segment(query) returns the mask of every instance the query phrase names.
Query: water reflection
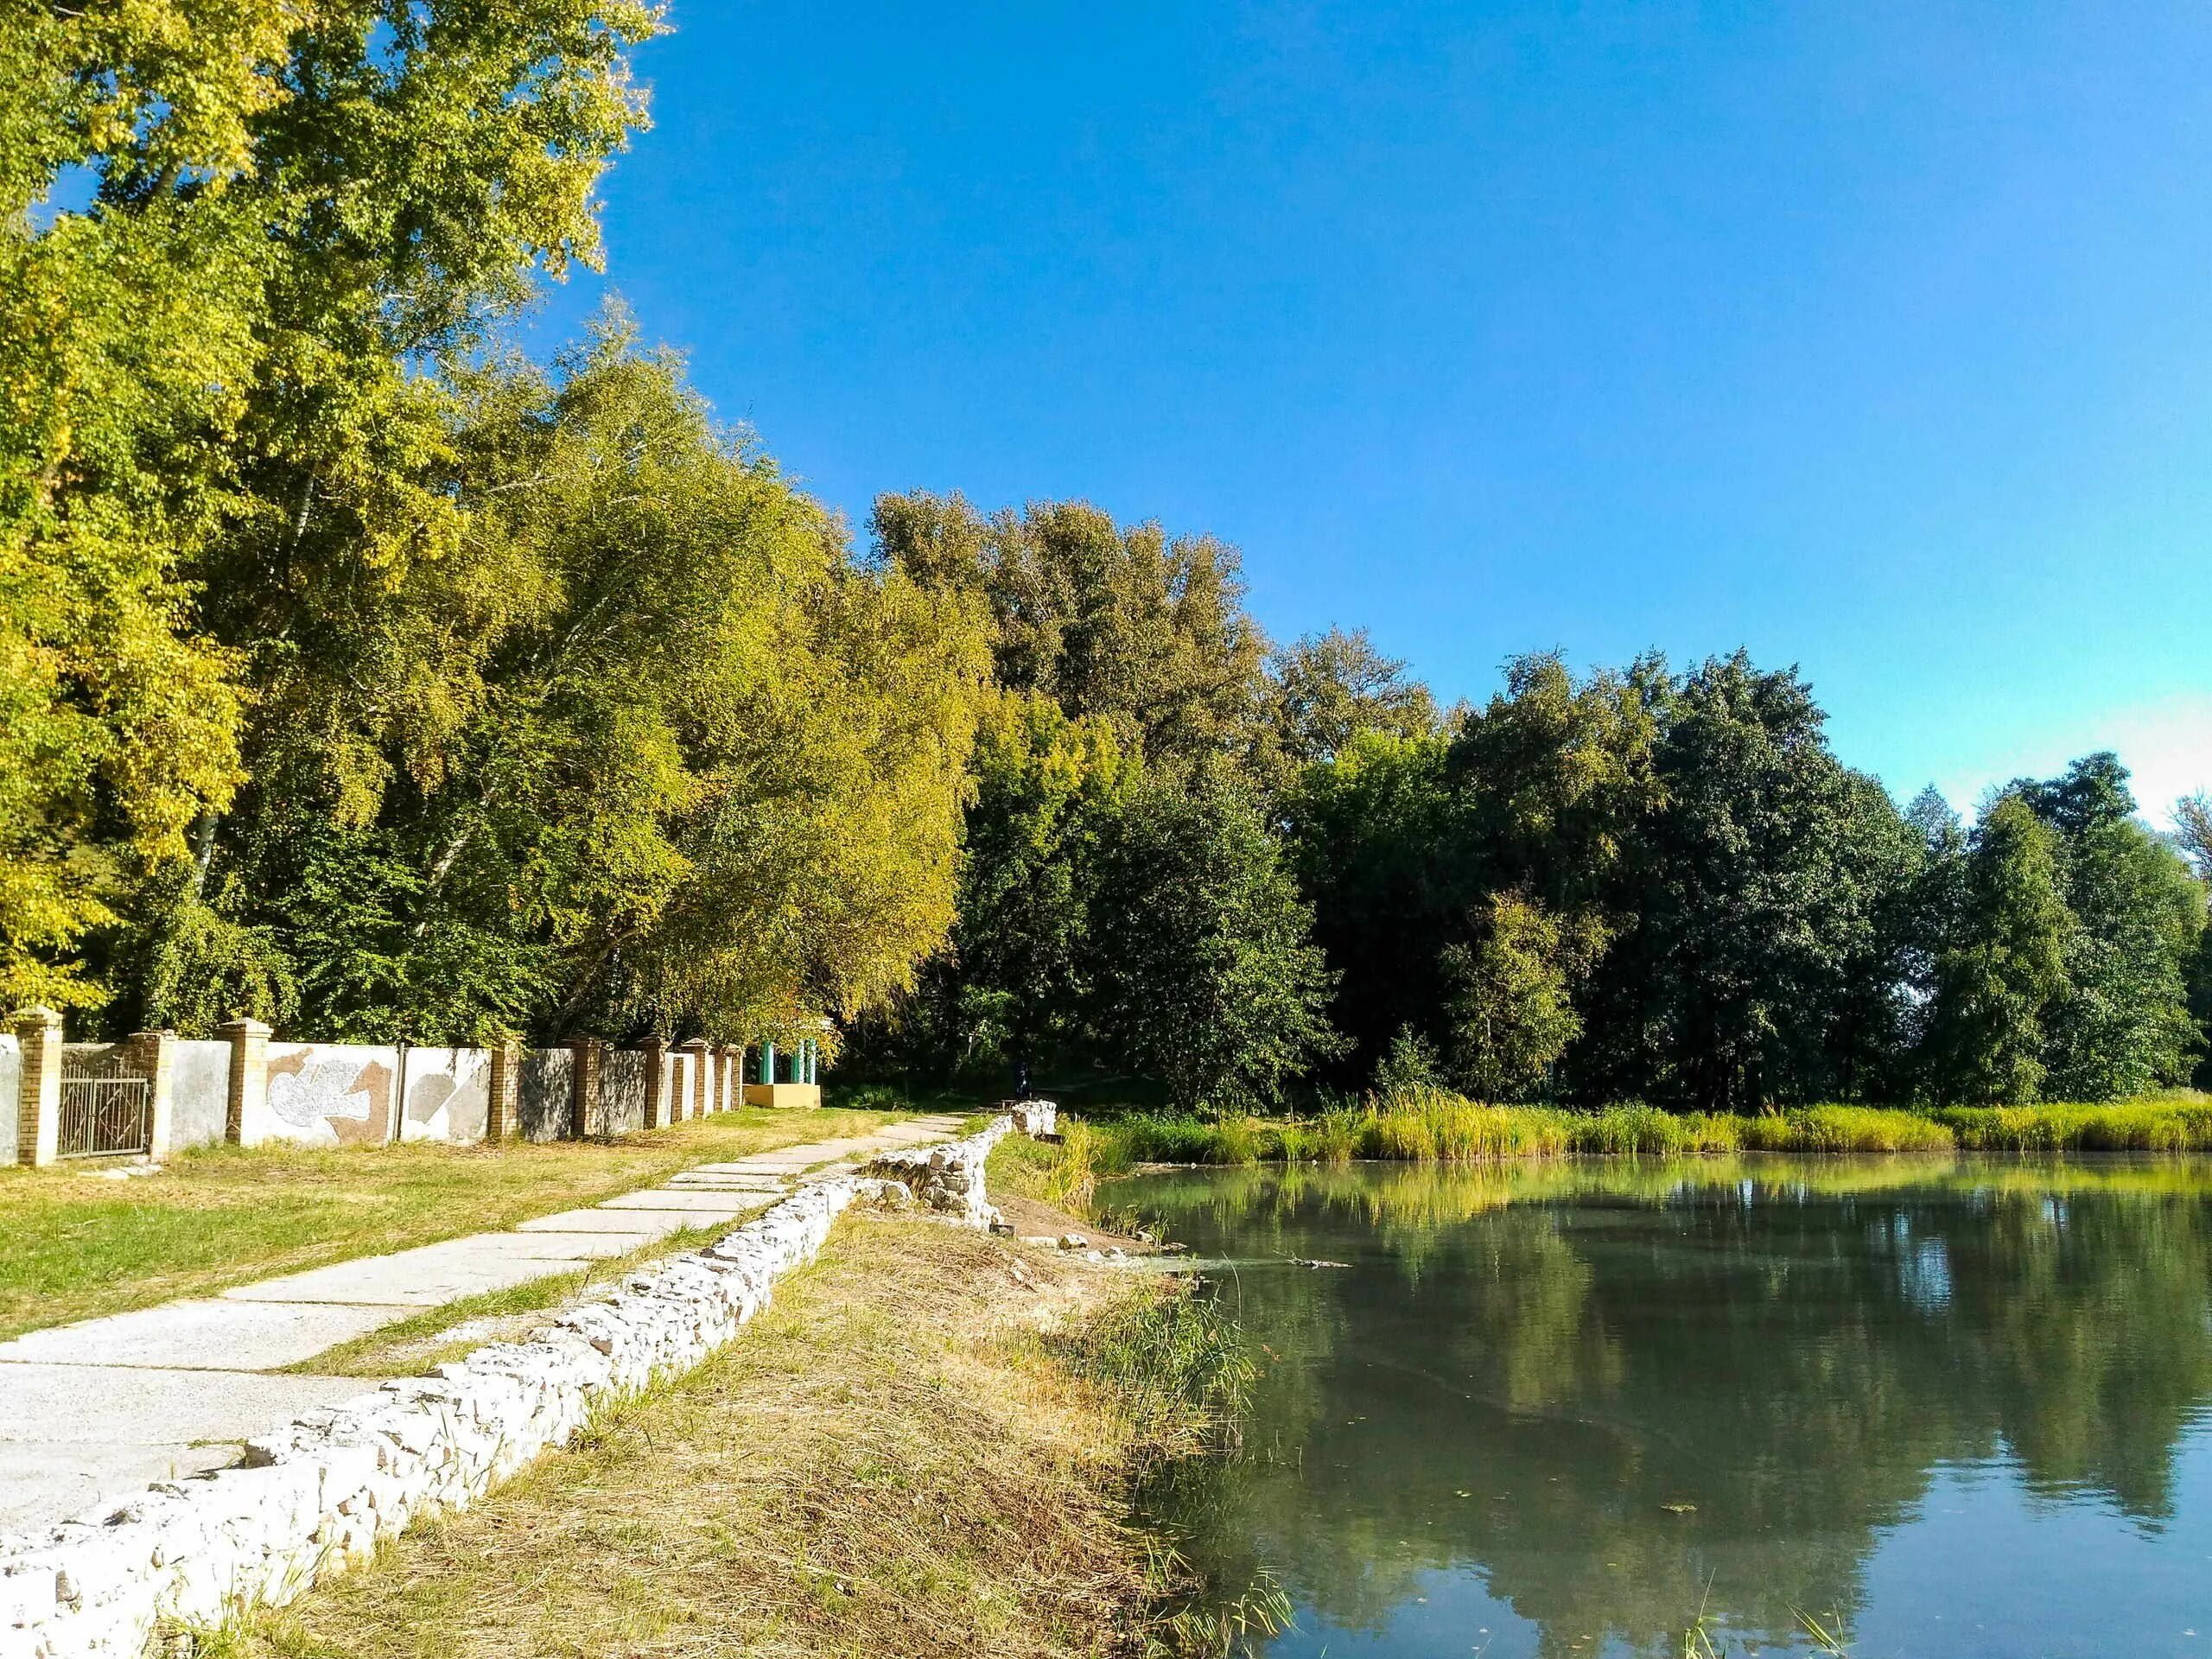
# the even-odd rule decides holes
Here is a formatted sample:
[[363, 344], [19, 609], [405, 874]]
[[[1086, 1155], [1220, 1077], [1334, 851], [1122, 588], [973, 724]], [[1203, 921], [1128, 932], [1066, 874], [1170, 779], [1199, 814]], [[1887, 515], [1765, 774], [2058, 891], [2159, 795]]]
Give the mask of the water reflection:
[[[1277, 1653], [1674, 1654], [1700, 1609], [1738, 1645], [1799, 1648], [1800, 1611], [1839, 1614], [1856, 1632], [1858, 1654], [2212, 1651], [2212, 1492], [2181, 1478], [2187, 1464], [2212, 1474], [2212, 1166], [2170, 1162], [1767, 1160], [1571, 1163], [1469, 1170], [1380, 1166], [1140, 1177], [1115, 1192], [1208, 1255], [1336, 1260], [1344, 1271], [1248, 1267], [1224, 1283], [1267, 1362], [1250, 1457], [1184, 1477], [1166, 1496], [1203, 1562], [1233, 1584], [1270, 1565], [1305, 1610]], [[2079, 1584], [2024, 1583], [2024, 1563], [2062, 1542]]]

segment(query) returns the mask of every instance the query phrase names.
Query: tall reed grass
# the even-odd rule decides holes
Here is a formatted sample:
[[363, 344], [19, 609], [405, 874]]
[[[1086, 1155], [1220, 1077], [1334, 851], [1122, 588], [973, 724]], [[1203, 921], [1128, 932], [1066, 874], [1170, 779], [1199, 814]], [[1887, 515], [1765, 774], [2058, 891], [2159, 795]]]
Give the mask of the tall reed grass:
[[1301, 1118], [1154, 1113], [1104, 1120], [1090, 1127], [1083, 1143], [1083, 1167], [1091, 1178], [1141, 1163], [1234, 1166], [1270, 1162], [1332, 1164], [1363, 1159], [1466, 1164], [1580, 1154], [1669, 1156], [1751, 1152], [1809, 1154], [2114, 1151], [2177, 1153], [2212, 1151], [2212, 1098], [2183, 1096], [2093, 1105], [1914, 1109], [1821, 1103], [1752, 1116], [1669, 1112], [1636, 1103], [1588, 1111], [1482, 1103], [1440, 1089], [1419, 1086], [1366, 1104]]

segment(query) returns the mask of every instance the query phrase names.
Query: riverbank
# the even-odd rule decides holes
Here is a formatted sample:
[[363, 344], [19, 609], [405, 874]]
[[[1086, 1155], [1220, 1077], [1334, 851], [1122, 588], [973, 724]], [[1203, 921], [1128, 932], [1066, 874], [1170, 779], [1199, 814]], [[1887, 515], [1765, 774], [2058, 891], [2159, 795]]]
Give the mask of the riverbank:
[[586, 1433], [467, 1510], [410, 1531], [362, 1569], [202, 1645], [236, 1656], [502, 1656], [675, 1650], [813, 1654], [1105, 1654], [1143, 1651], [1165, 1619], [1160, 1551], [1128, 1522], [1131, 1481], [1147, 1460], [1199, 1449], [1242, 1399], [1247, 1373], [1207, 1309], [1163, 1280], [932, 1223], [855, 1214], [842, 1221], [819, 1262], [786, 1280], [773, 1306], [706, 1366], [602, 1415]]
[[1835, 1104], [1815, 1105], [1752, 1116], [1667, 1112], [1644, 1106], [1617, 1106], [1592, 1111], [1479, 1103], [1439, 1090], [1408, 1090], [1382, 1103], [1296, 1118], [1142, 1113], [1088, 1121], [1065, 1120], [1066, 1139], [1041, 1180], [1061, 1198], [1086, 1197], [1090, 1181], [1147, 1163], [1210, 1165], [1383, 1160], [1475, 1162], [1582, 1154], [1687, 1155], [1734, 1153], [1882, 1154], [1923, 1152], [2212, 1152], [2212, 1097], [2183, 1095], [2111, 1103], [1917, 1109]]

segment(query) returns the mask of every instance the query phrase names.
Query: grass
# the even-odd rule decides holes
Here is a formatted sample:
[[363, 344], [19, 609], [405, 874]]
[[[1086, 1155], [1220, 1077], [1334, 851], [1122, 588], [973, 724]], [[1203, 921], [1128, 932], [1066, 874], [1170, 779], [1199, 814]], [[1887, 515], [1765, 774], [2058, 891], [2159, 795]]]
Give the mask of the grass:
[[885, 1115], [841, 1111], [797, 1113], [755, 1109], [717, 1115], [606, 1142], [505, 1143], [496, 1147], [416, 1143], [373, 1147], [207, 1147], [171, 1158], [159, 1173], [125, 1180], [109, 1179], [71, 1166], [0, 1172], [0, 1336], [218, 1290], [270, 1275], [493, 1229], [653, 1183], [687, 1166], [875, 1128]]
[[259, 1611], [202, 1649], [251, 1659], [398, 1659], [432, 1652], [455, 1659], [583, 1654], [964, 1656], [964, 1659], [1161, 1652], [1175, 1641], [1154, 1553], [1128, 1522], [1129, 1480], [1141, 1459], [1206, 1438], [1233, 1405], [1234, 1364], [1219, 1352], [1224, 1333], [1154, 1276], [1127, 1275], [925, 1222], [852, 1217], [742, 1338], [687, 1377], [605, 1414], [575, 1445], [550, 1455], [468, 1511], [411, 1530], [365, 1568], [321, 1587], [287, 1610]]
[[1809, 1154], [2130, 1151], [2170, 1153], [2212, 1151], [2212, 1100], [2194, 1094], [2105, 1104], [1917, 1109], [1821, 1103], [1751, 1116], [1669, 1112], [1635, 1103], [1589, 1111], [1478, 1103], [1441, 1090], [1418, 1088], [1379, 1103], [1299, 1118], [1155, 1113], [1128, 1115], [1083, 1128], [1080, 1144], [1071, 1138], [1040, 1179], [1072, 1196], [1088, 1197], [1090, 1182], [1141, 1163], [1235, 1166], [1268, 1162], [1335, 1164], [1361, 1159], [1427, 1162], [1481, 1163], [1582, 1154], [1668, 1156], [1758, 1152]]

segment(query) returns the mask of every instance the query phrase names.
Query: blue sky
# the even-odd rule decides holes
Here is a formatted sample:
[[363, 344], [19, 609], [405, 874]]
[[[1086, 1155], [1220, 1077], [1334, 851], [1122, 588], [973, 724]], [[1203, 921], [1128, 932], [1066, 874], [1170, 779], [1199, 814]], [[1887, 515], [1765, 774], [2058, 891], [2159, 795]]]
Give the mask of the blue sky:
[[[683, 347], [704, 391], [857, 525], [880, 489], [960, 489], [982, 505], [1070, 495], [1240, 545], [1256, 614], [1275, 636], [1362, 623], [1449, 696], [1486, 695], [1508, 654], [1557, 645], [1578, 664], [1618, 662], [1655, 645], [1679, 662], [1746, 645], [1763, 664], [1800, 664], [1830, 711], [1837, 750], [1906, 795], [1934, 779], [1964, 807], [1987, 782], [2117, 747], [2152, 807], [2212, 779], [2212, 12], [2190, 6], [1838, 4], [861, 6], [675, 0], [673, 35], [641, 54], [657, 120], [606, 184], [609, 276], [651, 336]], [[573, 330], [602, 285], [579, 280], [549, 306], [541, 331]]]

